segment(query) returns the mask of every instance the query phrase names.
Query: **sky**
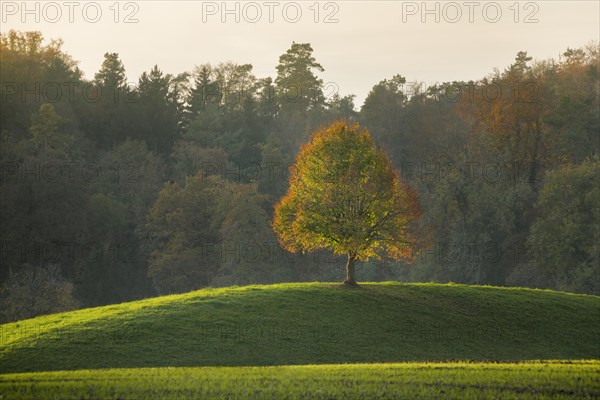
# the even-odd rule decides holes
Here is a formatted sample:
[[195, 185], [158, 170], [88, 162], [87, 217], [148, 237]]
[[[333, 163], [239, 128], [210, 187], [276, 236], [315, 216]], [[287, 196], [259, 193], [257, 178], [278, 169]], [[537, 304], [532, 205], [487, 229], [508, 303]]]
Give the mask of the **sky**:
[[153, 1], [0, 1], [1, 30], [40, 30], [46, 39], [64, 39], [64, 48], [76, 61], [89, 79], [99, 69], [105, 52], [117, 52], [124, 63], [129, 81], [136, 82], [140, 74], [157, 64], [164, 72], [175, 74], [192, 70], [195, 65], [228, 61], [253, 64], [256, 77], [275, 76], [279, 56], [289, 48], [292, 42], [311, 43], [316, 59], [326, 70], [319, 76], [325, 81], [325, 96], [354, 94], [359, 107], [374, 84], [399, 73], [410, 82], [418, 81], [428, 85], [445, 81], [479, 79], [512, 63], [517, 52], [523, 50], [537, 60], [556, 58], [569, 47], [581, 47], [593, 40], [600, 40], [600, 1], [396, 1]]

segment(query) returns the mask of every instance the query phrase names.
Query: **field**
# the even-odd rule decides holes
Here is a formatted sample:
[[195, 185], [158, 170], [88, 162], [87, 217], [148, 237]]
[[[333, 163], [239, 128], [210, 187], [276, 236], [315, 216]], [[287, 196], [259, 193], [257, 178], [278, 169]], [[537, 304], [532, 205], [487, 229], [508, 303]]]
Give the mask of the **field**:
[[365, 283], [354, 289], [327, 283], [284, 284], [210, 289], [52, 315], [1, 325], [0, 338], [0, 398], [16, 398], [320, 398], [600, 398], [600, 361], [600, 307], [600, 297], [538, 290], [458, 285], [388, 283]]
[[410, 363], [323, 365], [268, 367], [214, 367], [119, 369], [14, 374], [0, 376], [0, 385], [4, 399], [86, 399], [90, 398], [155, 399], [223, 398], [238, 399], [289, 399], [312, 398], [321, 399], [344, 398], [351, 399], [446, 398], [450, 399], [513, 398], [543, 399], [600, 398], [600, 362], [524, 362], [520, 363]]

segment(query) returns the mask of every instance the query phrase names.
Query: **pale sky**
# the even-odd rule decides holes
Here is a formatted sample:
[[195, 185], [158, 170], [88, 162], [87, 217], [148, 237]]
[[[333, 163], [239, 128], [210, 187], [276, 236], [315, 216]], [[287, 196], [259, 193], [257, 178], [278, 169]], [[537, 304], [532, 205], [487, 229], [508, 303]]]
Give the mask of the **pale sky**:
[[492, 72], [495, 67], [503, 68], [510, 64], [518, 51], [525, 50], [536, 59], [556, 58], [568, 47], [580, 47], [600, 37], [600, 1], [431, 1], [295, 1], [227, 1], [153, 1], [90, 1], [27, 2], [25, 11], [22, 1], [1, 1], [1, 30], [40, 30], [46, 38], [62, 38], [65, 43], [63, 48], [78, 61], [87, 78], [91, 78], [99, 68], [105, 52], [118, 52], [125, 65], [129, 81], [136, 82], [140, 74], [156, 64], [167, 73], [191, 71], [194, 65], [227, 61], [253, 64], [256, 77], [275, 76], [278, 57], [288, 49], [293, 41], [311, 43], [317, 60], [326, 70], [320, 75], [327, 84], [326, 93], [356, 94], [358, 107], [375, 83], [399, 73], [410, 81], [422, 81], [428, 85], [444, 81], [478, 79]]

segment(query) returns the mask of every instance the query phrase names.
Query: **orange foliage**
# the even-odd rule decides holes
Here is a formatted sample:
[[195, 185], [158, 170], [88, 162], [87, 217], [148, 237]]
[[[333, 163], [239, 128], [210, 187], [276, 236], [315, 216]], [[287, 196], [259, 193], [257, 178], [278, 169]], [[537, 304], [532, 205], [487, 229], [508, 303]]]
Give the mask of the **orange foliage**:
[[415, 235], [411, 228], [413, 223], [421, 214], [417, 193], [401, 180], [386, 154], [373, 141], [369, 132], [357, 123], [349, 125], [341, 121], [337, 121], [314, 133], [309, 142], [302, 147], [291, 170], [289, 191], [276, 206], [273, 227], [283, 247], [292, 252], [328, 249], [337, 254], [347, 254], [359, 260], [378, 259], [385, 257], [407, 261], [413, 260], [417, 250]]

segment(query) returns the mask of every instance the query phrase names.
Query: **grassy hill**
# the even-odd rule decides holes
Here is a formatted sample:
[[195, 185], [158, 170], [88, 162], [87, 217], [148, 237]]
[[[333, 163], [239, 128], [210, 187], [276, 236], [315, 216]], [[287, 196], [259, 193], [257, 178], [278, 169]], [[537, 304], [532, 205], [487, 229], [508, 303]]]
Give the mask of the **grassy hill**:
[[458, 285], [381, 283], [365, 283], [356, 288], [324, 283], [302, 283], [210, 289], [46, 316], [2, 325], [0, 333], [0, 373], [31, 371], [179, 366], [245, 366], [379, 362], [467, 360], [600, 359], [600, 297], [537, 290]]

